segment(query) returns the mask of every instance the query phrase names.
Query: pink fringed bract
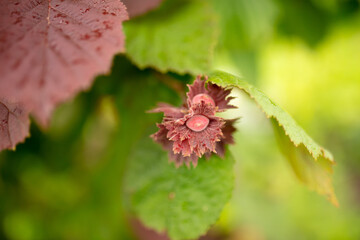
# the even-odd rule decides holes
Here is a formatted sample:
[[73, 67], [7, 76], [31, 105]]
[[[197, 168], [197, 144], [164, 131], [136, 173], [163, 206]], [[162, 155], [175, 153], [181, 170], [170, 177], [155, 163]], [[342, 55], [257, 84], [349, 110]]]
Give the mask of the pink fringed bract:
[[228, 97], [231, 91], [230, 89], [225, 89], [215, 84], [210, 83], [206, 83], [207, 77], [203, 78], [199, 75], [192, 85], [188, 85], [189, 91], [187, 94], [187, 104], [182, 107], [178, 108], [165, 103], [158, 104], [158, 107], [150, 111], [154, 113], [163, 111], [164, 115], [163, 121], [157, 125], [159, 129], [155, 134], [151, 135], [155, 142], [161, 144], [164, 149], [168, 151], [170, 161], [174, 162], [177, 167], [181, 166], [184, 162], [189, 168], [191, 161], [194, 167], [198, 164], [198, 159], [204, 155], [208, 158], [214, 153], [218, 154], [219, 156], [224, 157], [225, 149], [225, 145], [234, 143], [232, 135], [235, 130], [234, 125], [236, 119], [230, 120], [226, 120], [220, 117], [216, 116], [216, 112], [221, 112], [227, 109], [236, 108], [228, 103], [233, 97]]

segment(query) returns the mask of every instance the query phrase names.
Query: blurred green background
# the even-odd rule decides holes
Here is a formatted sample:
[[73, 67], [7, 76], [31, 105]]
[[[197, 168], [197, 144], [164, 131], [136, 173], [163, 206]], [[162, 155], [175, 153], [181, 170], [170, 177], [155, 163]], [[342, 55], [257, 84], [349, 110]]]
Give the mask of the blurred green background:
[[[335, 208], [324, 198], [309, 190], [296, 179], [278, 148], [271, 125], [262, 112], [244, 94], [233, 92], [238, 98], [234, 101], [241, 107], [227, 114], [242, 117], [237, 124], [236, 145], [231, 147], [237, 161], [235, 166], [236, 180], [233, 198], [225, 208], [219, 221], [203, 239], [355, 239], [360, 239], [360, 21], [359, 0], [258, 0], [254, 1], [240, 0], [213, 1], [209, 3], [216, 13], [219, 23], [219, 40], [214, 53], [214, 68], [240, 75], [263, 91], [291, 114], [314, 139], [333, 153], [337, 163], [334, 174], [334, 186], [341, 207]], [[189, 75], [162, 74], [150, 69], [140, 70], [123, 56], [117, 56], [114, 62], [112, 73], [108, 76], [99, 76], [90, 90], [58, 108], [48, 129], [41, 129], [34, 123], [31, 128], [31, 136], [14, 151], [5, 151], [0, 154], [0, 239], [152, 239], [150, 234], [127, 212], [122, 189], [127, 156], [132, 150], [135, 142], [146, 128], [153, 125], [160, 117], [144, 113], [160, 100], [179, 104], [180, 100], [176, 93], [184, 93], [184, 84], [193, 80]]]

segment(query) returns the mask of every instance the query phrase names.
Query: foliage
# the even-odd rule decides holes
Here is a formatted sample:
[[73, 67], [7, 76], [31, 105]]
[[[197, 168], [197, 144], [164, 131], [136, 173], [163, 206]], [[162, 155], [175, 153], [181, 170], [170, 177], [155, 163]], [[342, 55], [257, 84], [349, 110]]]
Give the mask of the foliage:
[[204, 1], [168, 1], [159, 9], [150, 13], [142, 18], [135, 19], [125, 24], [125, 33], [127, 37], [126, 47], [128, 56], [139, 68], [152, 67], [161, 72], [173, 71], [179, 73], [203, 74], [209, 71], [212, 66], [212, 58], [217, 36], [217, 29], [216, 18], [213, 10], [209, 4]]
[[147, 137], [144, 139], [140, 140], [136, 147], [138, 149], [129, 159], [129, 171], [125, 190], [131, 194], [130, 203], [135, 212], [146, 225], [160, 231], [166, 231], [172, 239], [193, 239], [201, 235], [205, 234], [209, 227], [216, 222], [225, 204], [229, 201], [233, 186], [234, 178], [232, 172], [233, 160], [229, 153], [225, 160], [215, 155], [212, 156], [210, 160], [201, 159], [196, 168], [188, 169], [184, 166], [177, 169], [173, 164], [169, 165], [166, 152], [165, 153]]
[[[209, 81], [224, 87], [236, 87], [246, 92], [258, 105], [267, 116], [273, 120], [275, 129], [279, 136], [279, 143], [283, 146], [284, 152], [289, 160], [298, 178], [310, 187], [327, 196], [327, 197], [334, 205], [338, 205], [331, 182], [330, 174], [332, 173], [332, 166], [334, 163], [333, 157], [331, 153], [321, 147], [310, 137], [306, 133], [292, 118], [291, 116], [270, 99], [262, 92], [246, 82], [235, 76], [222, 72], [215, 72], [210, 77]], [[288, 137], [291, 143], [289, 144], [287, 139]], [[294, 150], [292, 145], [295, 145]]]
[[88, 88], [97, 74], [104, 73], [110, 68], [112, 56], [124, 49], [124, 38], [121, 24], [117, 24], [128, 18], [125, 7], [121, 2], [113, 1], [92, 2], [84, 1], [73, 2], [69, 1], [12, 1], [8, 0], [1, 3], [0, 13], [1, 31], [0, 61], [4, 64], [1, 69], [0, 96], [14, 103], [22, 104], [23, 112], [31, 111], [40, 123], [44, 125], [48, 122], [53, 109], [58, 103], [70, 98], [79, 91]]
[[3, 99], [0, 103], [0, 112], [1, 122], [7, 124], [1, 127], [0, 132], [0, 149], [10, 148], [15, 149], [16, 144], [22, 141], [28, 134], [29, 123], [28, 114], [19, 105], [14, 103], [10, 103]]
[[[0, 239], [137, 239], [152, 239], [145, 232], [153, 228], [155, 239], [206, 239], [240, 239], [247, 237], [277, 239], [358, 239], [360, 232], [351, 225], [357, 224], [360, 207], [356, 204], [359, 175], [356, 145], [359, 141], [356, 108], [350, 104], [357, 101], [358, 71], [359, 5], [357, 1], [334, 1], [309, 0], [293, 5], [284, 0], [235, 1], [175, 0], [130, 0], [79, 1], [61, 0], [5, 0], [0, 5], [0, 151], [0, 182]], [[162, 101], [179, 107], [185, 100], [187, 85], [193, 82], [197, 74], [207, 75], [211, 83], [234, 90], [231, 103], [238, 108], [222, 114], [240, 119], [236, 124], [235, 145], [228, 147], [224, 159], [213, 154], [210, 159], [200, 158], [197, 167], [176, 166], [168, 161], [167, 153], [149, 137], [156, 129], [156, 122], [160, 122], [159, 115], [146, 113]], [[310, 137], [304, 129], [334, 151], [339, 167], [335, 173], [335, 184], [341, 204], [338, 210], [292, 181], [292, 174], [310, 188], [325, 196], [334, 205], [339, 205], [332, 186], [333, 155]], [[293, 171], [288, 171], [279, 152], [284, 155]], [[299, 125], [281, 106], [285, 106], [304, 128]], [[29, 114], [37, 121], [30, 124]]]

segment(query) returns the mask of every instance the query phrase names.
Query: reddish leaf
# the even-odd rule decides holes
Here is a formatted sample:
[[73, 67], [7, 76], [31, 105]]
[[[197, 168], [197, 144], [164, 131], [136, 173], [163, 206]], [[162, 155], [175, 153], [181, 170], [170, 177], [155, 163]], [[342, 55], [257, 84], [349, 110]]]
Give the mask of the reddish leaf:
[[124, 3], [131, 18], [141, 15], [159, 6], [159, 4], [163, 1], [161, 0], [123, 0]]
[[0, 150], [8, 148], [9, 149], [14, 148], [17, 143], [23, 141], [29, 134], [29, 122], [28, 113], [20, 105], [16, 104], [10, 104], [4, 100], [0, 100]]
[[160, 233], [152, 229], [147, 227], [138, 219], [131, 219], [131, 221], [130, 222], [133, 229], [134, 234], [139, 238], [137, 239], [146, 240], [169, 240], [169, 239], [166, 233]]
[[112, 58], [114, 54], [123, 50], [124, 46], [124, 37], [121, 23], [128, 18], [125, 6], [118, 0], [0, 0], [0, 96], [13, 102], [20, 102], [35, 115], [41, 124], [45, 125], [48, 121], [52, 111], [57, 103], [61, 102], [71, 97], [81, 90], [88, 88], [96, 75], [107, 72], [110, 67]]

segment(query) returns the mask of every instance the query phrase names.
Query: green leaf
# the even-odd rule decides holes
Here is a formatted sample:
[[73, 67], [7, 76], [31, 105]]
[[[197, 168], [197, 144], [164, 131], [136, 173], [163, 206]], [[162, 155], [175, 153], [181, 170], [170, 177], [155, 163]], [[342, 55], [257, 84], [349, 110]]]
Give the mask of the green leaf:
[[266, 115], [267, 117], [272, 119], [274, 123], [276, 131], [279, 135], [279, 139], [284, 149], [284, 152], [298, 178], [312, 189], [316, 190], [317, 192], [326, 196], [330, 202], [337, 206], [338, 204], [331, 182], [332, 165], [335, 164], [333, 157], [330, 152], [323, 148], [312, 139], [296, 122], [290, 115], [269, 98], [261, 91], [238, 77], [221, 71], [218, 71], [210, 75], [209, 81], [224, 87], [235, 87], [244, 91], [253, 99]]
[[282, 129], [273, 117], [272, 122], [275, 132], [282, 151], [289, 161], [297, 177], [304, 183], [321, 194], [325, 195], [336, 207], [338, 203], [334, 194], [331, 180], [330, 175], [332, 172], [332, 168], [333, 162], [328, 159], [323, 155], [319, 155], [315, 162], [312, 155], [308, 154], [307, 150], [303, 144], [296, 147], [286, 135], [283, 128]]
[[168, 163], [167, 154], [147, 136], [137, 144], [136, 150], [129, 160], [129, 166], [125, 189], [130, 196], [130, 200], [134, 211], [146, 225], [159, 231], [166, 231], [169, 236], [173, 239], [194, 239], [205, 233], [211, 225], [216, 222], [224, 206], [230, 198], [232, 192], [234, 180], [233, 171], [233, 158], [228, 153], [225, 159], [221, 159], [215, 155], [208, 160], [200, 159], [197, 167], [188, 169], [184, 166], [177, 169], [174, 164]]
[[194, 1], [167, 1], [157, 10], [150, 13], [143, 17], [126, 22], [125, 26], [127, 55], [135, 64], [141, 68], [152, 67], [161, 72], [173, 71], [179, 73], [188, 73], [197, 74], [209, 71], [212, 64], [212, 57], [217, 37], [217, 23], [215, 15], [210, 5], [205, 1], [196, 0]]
[[274, 1], [270, 0], [259, 0], [255, 1], [241, 0], [230, 0], [224, 1], [212, 0], [215, 10], [218, 14], [220, 19], [221, 33], [219, 41], [219, 47], [229, 51], [230, 50], [247, 50], [261, 46], [267, 41], [274, 31], [273, 27], [275, 23], [277, 15], [277, 7]]

